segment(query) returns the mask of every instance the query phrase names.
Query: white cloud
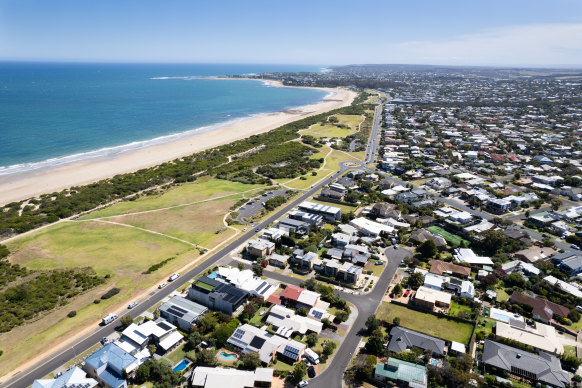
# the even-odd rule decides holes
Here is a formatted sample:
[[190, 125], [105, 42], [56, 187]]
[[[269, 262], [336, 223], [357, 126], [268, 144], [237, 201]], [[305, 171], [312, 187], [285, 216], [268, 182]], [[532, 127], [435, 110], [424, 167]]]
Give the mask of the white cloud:
[[384, 48], [382, 63], [413, 63], [459, 65], [506, 65], [529, 66], [568, 65], [582, 65], [582, 24], [539, 24], [491, 29], [475, 34], [460, 34], [457, 38], [447, 41], [416, 41], [388, 43]]

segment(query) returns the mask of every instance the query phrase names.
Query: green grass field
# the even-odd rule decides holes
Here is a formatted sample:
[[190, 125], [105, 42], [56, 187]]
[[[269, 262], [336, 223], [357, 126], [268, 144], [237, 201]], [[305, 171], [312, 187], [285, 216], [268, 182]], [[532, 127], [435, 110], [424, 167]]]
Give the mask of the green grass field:
[[210, 248], [222, 241], [234, 235], [234, 231], [229, 229], [219, 232], [224, 226], [223, 219], [229, 209], [236, 201], [236, 197], [229, 197], [187, 206], [153, 212], [107, 218], [108, 220], [125, 224], [131, 225], [161, 233], [205, 247]]
[[457, 235], [451, 233], [438, 226], [431, 226], [426, 228], [428, 230], [443, 237], [449, 244], [456, 245], [460, 245], [464, 240], [467, 244], [469, 242]]
[[356, 206], [353, 206], [338, 204], [331, 202], [320, 201], [311, 199], [310, 202], [322, 204], [327, 206], [331, 206], [340, 208], [343, 214], [344, 213], [355, 212], [357, 208]]
[[358, 115], [334, 115], [338, 120], [340, 125], [345, 125], [349, 127], [344, 129], [330, 123], [324, 125], [318, 124], [313, 125], [309, 128], [301, 131], [301, 134], [306, 135], [310, 135], [319, 138], [342, 138], [357, 132], [359, 125], [363, 120], [363, 117]]
[[377, 312], [377, 318], [391, 323], [394, 317], [399, 317], [401, 326], [413, 330], [417, 331], [446, 340], [456, 341], [465, 344], [469, 343], [472, 331], [472, 326], [466, 323], [456, 322], [445, 317], [441, 318], [429, 313], [425, 313], [414, 310], [398, 305], [386, 302], [382, 302]]
[[[195, 182], [184, 184], [171, 189], [160, 195], [148, 197], [144, 197], [135, 201], [122, 202], [87, 215], [81, 219], [90, 219], [106, 217], [163, 208], [195, 202], [220, 197], [227, 195], [232, 195], [250, 190], [266, 188], [261, 185], [252, 185], [235, 182], [207, 177], [204, 177]], [[247, 193], [248, 197], [253, 193]]]
[[453, 301], [452, 300], [450, 306], [449, 311], [449, 315], [459, 317], [460, 313], [464, 312], [467, 316], [471, 314], [471, 308], [467, 306], [461, 305]]

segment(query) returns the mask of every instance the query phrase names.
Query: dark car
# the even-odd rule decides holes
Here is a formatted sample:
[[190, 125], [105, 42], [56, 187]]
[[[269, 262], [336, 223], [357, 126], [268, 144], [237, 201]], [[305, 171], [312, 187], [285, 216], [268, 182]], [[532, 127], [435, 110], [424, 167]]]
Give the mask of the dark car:
[[314, 378], [316, 375], [316, 374], [315, 370], [313, 366], [309, 366], [307, 370], [307, 373], [310, 378]]

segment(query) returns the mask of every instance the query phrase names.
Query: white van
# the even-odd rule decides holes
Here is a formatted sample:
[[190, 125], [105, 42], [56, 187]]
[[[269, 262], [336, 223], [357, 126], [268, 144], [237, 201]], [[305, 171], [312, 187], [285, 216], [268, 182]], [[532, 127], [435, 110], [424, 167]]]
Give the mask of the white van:
[[104, 317], [103, 317], [102, 321], [103, 325], [107, 325], [112, 322], [118, 318], [118, 315], [114, 313], [111, 313]]
[[304, 352], [304, 355], [308, 360], [314, 364], [318, 364], [320, 362], [319, 357], [316, 352], [315, 352], [309, 348], [306, 348]]
[[175, 273], [173, 274], [169, 277], [168, 281], [170, 281], [170, 282], [177, 279], [179, 276], [179, 274]]

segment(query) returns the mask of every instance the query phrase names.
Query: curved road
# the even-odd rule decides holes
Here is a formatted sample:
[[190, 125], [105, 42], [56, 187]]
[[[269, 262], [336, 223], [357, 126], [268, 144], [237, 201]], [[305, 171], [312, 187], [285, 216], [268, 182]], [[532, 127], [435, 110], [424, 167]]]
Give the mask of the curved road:
[[[340, 387], [343, 373], [349, 362], [352, 354], [360, 340], [358, 331], [364, 327], [363, 323], [370, 314], [374, 313], [382, 298], [401, 260], [388, 260], [387, 265], [380, 279], [371, 293], [360, 296], [341, 293], [343, 297], [358, 307], [359, 315], [339, 349], [331, 365], [319, 376], [313, 379], [313, 386]], [[62, 350], [39, 362], [27, 370], [18, 372], [14, 377], [0, 384], [3, 388], [18, 388], [30, 386], [37, 379], [41, 379], [99, 342], [102, 338], [114, 334], [117, 321], [107, 326], [95, 325], [95, 331], [71, 347]], [[129, 313], [133, 316], [138, 316], [161, 301], [190, 280], [212, 266], [232, 251], [252, 237], [255, 233], [253, 229], [245, 233], [203, 262], [186, 273], [181, 274], [180, 278], [170, 283], [163, 289], [152, 292], [146, 300], [140, 300], [138, 305], [131, 310], [120, 313], [120, 318]], [[254, 227], [263, 229], [303, 201], [311, 197], [319, 190], [330, 183], [357, 162], [339, 162], [340, 171], [319, 182], [264, 221]], [[364, 167], [368, 163], [373, 161], [377, 146], [380, 118], [382, 108], [379, 104], [376, 108], [365, 161], [357, 163]], [[388, 253], [392, 255], [404, 250], [400, 248]]]

